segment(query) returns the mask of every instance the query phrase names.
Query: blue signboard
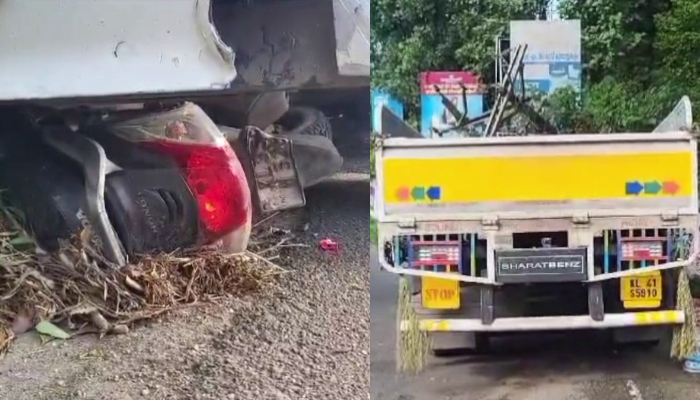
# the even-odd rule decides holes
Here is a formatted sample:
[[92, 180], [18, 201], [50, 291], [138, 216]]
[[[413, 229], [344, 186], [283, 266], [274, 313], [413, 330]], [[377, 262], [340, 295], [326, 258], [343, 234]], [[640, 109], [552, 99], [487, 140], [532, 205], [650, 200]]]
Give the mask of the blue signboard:
[[510, 44], [512, 49], [517, 45], [527, 44], [528, 48], [523, 61], [524, 65], [523, 75], [526, 87], [531, 93], [536, 91], [548, 95], [560, 88], [569, 87], [576, 89], [581, 88], [581, 25], [579, 20], [556, 20], [554, 21], [512, 21], [510, 27]]
[[404, 117], [404, 105], [394, 97], [384, 91], [376, 90], [371, 90], [371, 103], [372, 117], [371, 124], [373, 132], [381, 133], [381, 107], [386, 106], [399, 117], [403, 119]]

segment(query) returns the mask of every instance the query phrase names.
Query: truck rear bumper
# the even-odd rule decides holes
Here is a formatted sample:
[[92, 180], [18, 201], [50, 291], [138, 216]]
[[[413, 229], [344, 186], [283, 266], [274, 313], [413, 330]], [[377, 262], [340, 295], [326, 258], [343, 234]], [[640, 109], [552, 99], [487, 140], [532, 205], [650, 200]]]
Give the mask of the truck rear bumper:
[[[601, 329], [646, 326], [676, 325], [685, 323], [685, 314], [681, 311], [654, 311], [652, 312], [642, 312], [611, 314], [605, 314], [603, 321], [596, 321], [589, 315], [573, 316], [543, 317], [499, 318], [488, 325], [483, 323], [481, 319], [426, 319], [420, 320], [420, 330], [431, 332], [512, 332], [566, 330]], [[408, 321], [403, 321], [400, 328], [404, 331], [409, 327]]]

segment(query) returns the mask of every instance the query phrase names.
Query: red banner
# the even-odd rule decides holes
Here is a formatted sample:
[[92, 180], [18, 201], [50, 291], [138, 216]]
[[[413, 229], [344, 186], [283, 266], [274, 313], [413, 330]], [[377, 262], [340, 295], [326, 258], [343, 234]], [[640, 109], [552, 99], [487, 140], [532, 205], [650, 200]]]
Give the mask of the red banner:
[[425, 72], [421, 74], [421, 94], [428, 95], [432, 95], [437, 94], [436, 85], [440, 92], [446, 95], [462, 95], [462, 85], [467, 89], [467, 94], [479, 94], [485, 92], [485, 88], [476, 74], [468, 72]]

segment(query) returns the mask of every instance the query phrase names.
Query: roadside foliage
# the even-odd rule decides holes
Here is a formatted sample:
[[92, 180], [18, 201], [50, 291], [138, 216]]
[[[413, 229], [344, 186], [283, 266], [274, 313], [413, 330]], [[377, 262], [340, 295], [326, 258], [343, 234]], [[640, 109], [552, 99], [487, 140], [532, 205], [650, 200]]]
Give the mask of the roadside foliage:
[[[562, 19], [581, 19], [584, 65], [584, 84], [582, 94], [567, 90], [555, 93], [544, 102], [545, 112], [550, 115], [562, 132], [616, 132], [649, 131], [666, 115], [683, 95], [688, 95], [693, 103], [700, 102], [700, 65], [695, 58], [700, 48], [700, 3], [694, 0], [664, 0], [651, 2], [635, 0], [560, 0], [559, 12]], [[480, 73], [486, 82], [493, 82], [494, 60], [494, 36], [507, 36], [509, 20], [531, 18], [544, 15], [549, 5], [547, 0], [530, 0], [520, 1], [494, 0], [477, 4], [467, 0], [371, 0], [372, 86], [388, 90], [408, 104], [409, 120], [415, 118], [419, 97], [417, 80], [420, 72], [430, 70], [468, 70]]]

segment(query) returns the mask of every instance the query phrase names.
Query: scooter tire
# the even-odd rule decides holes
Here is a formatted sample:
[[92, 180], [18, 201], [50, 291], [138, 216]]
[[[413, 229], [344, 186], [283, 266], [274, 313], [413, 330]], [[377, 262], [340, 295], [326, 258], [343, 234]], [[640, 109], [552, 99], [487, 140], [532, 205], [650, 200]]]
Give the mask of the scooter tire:
[[288, 135], [301, 134], [299, 135], [321, 136], [333, 140], [332, 128], [329, 119], [320, 111], [316, 109], [307, 107], [293, 107], [285, 115], [275, 123], [282, 128], [281, 134]]

